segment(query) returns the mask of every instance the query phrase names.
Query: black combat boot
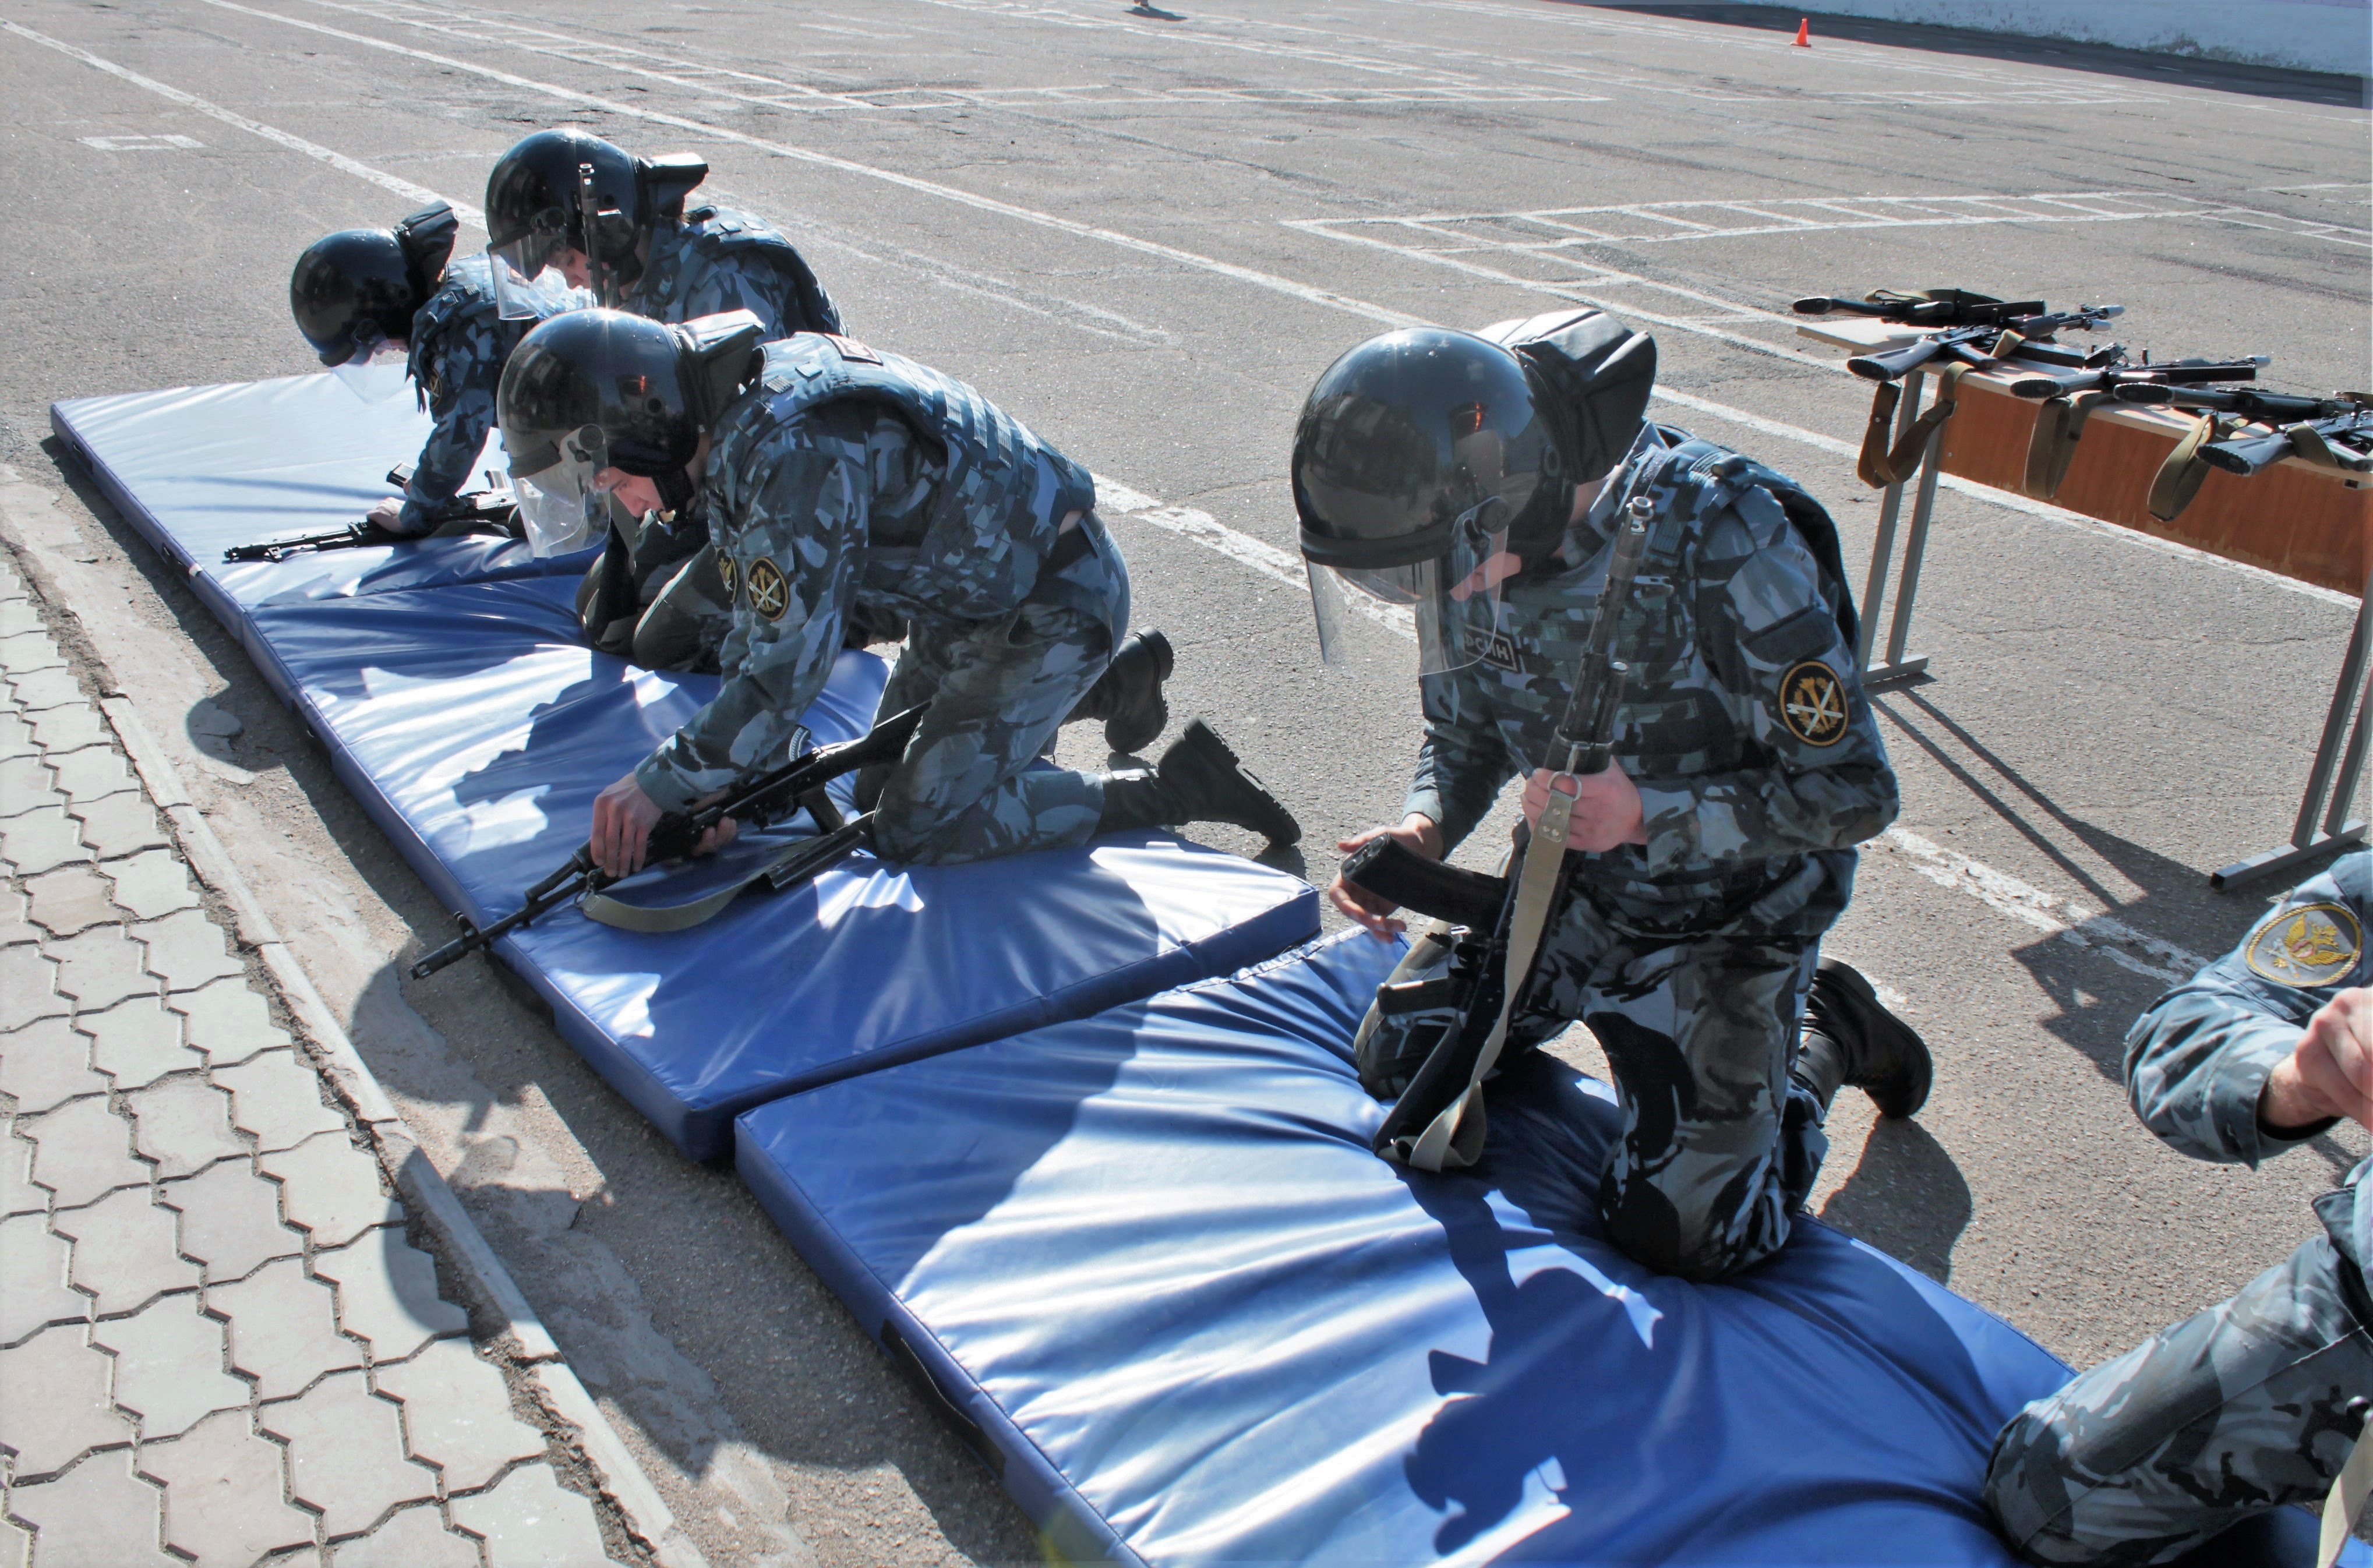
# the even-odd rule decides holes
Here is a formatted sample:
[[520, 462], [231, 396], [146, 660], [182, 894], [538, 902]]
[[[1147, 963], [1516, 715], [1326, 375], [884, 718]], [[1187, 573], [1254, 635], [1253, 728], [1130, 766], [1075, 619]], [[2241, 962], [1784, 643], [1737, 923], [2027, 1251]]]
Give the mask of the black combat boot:
[[1135, 632], [1123, 641], [1103, 673], [1067, 718], [1065, 723], [1102, 719], [1107, 743], [1114, 753], [1131, 756], [1158, 737], [1168, 721], [1168, 708], [1161, 687], [1174, 671], [1174, 650], [1163, 633], [1151, 628]]
[[1932, 1086], [1933, 1060], [1920, 1035], [1881, 1005], [1866, 977], [1841, 960], [1822, 958], [1806, 999], [1799, 1055], [1792, 1074], [1828, 1106], [1841, 1085], [1852, 1085], [1867, 1091], [1882, 1116], [1910, 1118], [1923, 1106]]
[[1274, 848], [1298, 842], [1302, 828], [1289, 811], [1240, 761], [1221, 737], [1200, 720], [1195, 720], [1163, 754], [1155, 768], [1108, 775], [1104, 777], [1104, 805], [1096, 831], [1104, 833], [1208, 821], [1222, 822], [1263, 834]]

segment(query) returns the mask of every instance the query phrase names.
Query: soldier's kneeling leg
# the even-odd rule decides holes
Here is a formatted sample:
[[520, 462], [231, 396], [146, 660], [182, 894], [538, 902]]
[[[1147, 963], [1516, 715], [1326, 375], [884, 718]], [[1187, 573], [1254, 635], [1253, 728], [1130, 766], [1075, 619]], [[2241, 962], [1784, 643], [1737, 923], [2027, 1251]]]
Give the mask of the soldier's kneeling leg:
[[633, 631], [632, 661], [647, 669], [712, 673], [718, 669], [719, 651], [731, 626], [731, 613], [714, 544], [702, 548], [673, 571], [649, 605], [643, 610]]
[[1814, 952], [1803, 942], [1713, 938], [1657, 946], [1619, 942], [1592, 968], [1581, 1016], [1607, 1054], [1622, 1103], [1622, 1133], [1603, 1177], [1598, 1201], [1611, 1237], [1629, 1256], [1656, 1270], [1701, 1281], [1719, 1279], [1758, 1262], [1781, 1246], [1826, 1149], [1818, 1106], [1799, 1115], [1793, 1102], [1809, 1095], [1788, 1076]]
[[2048, 1564], [2163, 1562], [2271, 1507], [2321, 1499], [2350, 1451], [2365, 1416], [2350, 1403], [2373, 1390], [2373, 1336], [2348, 1298], [2347, 1261], [2320, 1235], [2224, 1302], [2167, 1329], [2142, 1346], [2082, 1375], [2014, 1418], [1998, 1438], [1985, 1488], [1986, 1501], [2010, 1543], [2029, 1562]]
[[[876, 846], [890, 860], [952, 864], [1029, 849], [1082, 844], [1093, 832], [1102, 809], [1102, 780], [1069, 770], [1033, 767], [1050, 736], [1095, 679], [1111, 655], [1112, 636], [1101, 620], [1066, 606], [1032, 603], [1011, 618], [958, 631], [914, 626], [883, 702], [883, 712], [928, 697], [931, 705], [903, 760], [880, 779], [873, 834]], [[860, 805], [873, 779], [859, 780]]]

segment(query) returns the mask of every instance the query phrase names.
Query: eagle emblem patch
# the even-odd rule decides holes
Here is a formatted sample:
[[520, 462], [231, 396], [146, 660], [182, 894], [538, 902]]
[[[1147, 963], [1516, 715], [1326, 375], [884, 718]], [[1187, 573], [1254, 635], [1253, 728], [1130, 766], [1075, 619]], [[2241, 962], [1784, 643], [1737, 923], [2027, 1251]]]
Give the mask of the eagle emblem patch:
[[788, 606], [788, 586], [782, 573], [771, 559], [762, 556], [748, 568], [746, 583], [749, 603], [753, 611], [770, 621], [780, 621]]
[[2242, 951], [2249, 970], [2265, 979], [2299, 989], [2334, 985], [2355, 966], [2363, 950], [2363, 933], [2354, 915], [2341, 905], [2320, 903], [2279, 909], [2251, 932]]
[[1787, 730], [1801, 742], [1816, 747], [1828, 747], [1842, 740], [1847, 729], [1847, 702], [1842, 683], [1835, 672], [1822, 661], [1811, 660], [1799, 662], [1785, 673], [1780, 685], [1780, 715]]

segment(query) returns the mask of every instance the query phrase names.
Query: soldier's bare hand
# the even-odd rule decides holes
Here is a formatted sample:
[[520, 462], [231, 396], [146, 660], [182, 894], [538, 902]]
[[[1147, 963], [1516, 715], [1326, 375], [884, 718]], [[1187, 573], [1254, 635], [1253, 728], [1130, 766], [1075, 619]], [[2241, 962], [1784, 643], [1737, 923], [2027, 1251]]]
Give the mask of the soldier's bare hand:
[[[1622, 844], [1645, 845], [1643, 805], [1635, 784], [1620, 766], [1610, 766], [1596, 774], [1575, 776], [1578, 792], [1569, 813], [1568, 848], [1596, 853], [1602, 853]], [[1536, 769], [1526, 783], [1522, 809], [1527, 825], [1537, 825], [1549, 802], [1550, 780], [1557, 776], [1548, 769]]]
[[[1380, 941], [1389, 942], [1405, 930], [1405, 922], [1392, 918], [1396, 906], [1379, 895], [1349, 883], [1338, 872], [1325, 891], [1334, 907]], [[1426, 816], [1412, 813], [1397, 825], [1379, 825], [1338, 842], [1338, 848], [1347, 855], [1376, 838], [1389, 837], [1427, 859], [1441, 860], [1444, 846], [1438, 825]]]
[[2276, 1128], [2303, 1128], [2330, 1117], [2345, 1117], [2373, 1129], [2373, 988], [2357, 988], [2341, 992], [2311, 1018], [2293, 1055], [2278, 1064], [2261, 1094], [2260, 1114], [2265, 1124]]
[[643, 791], [631, 772], [603, 790], [595, 800], [590, 842], [597, 866], [606, 874], [615, 878], [632, 875], [644, 866], [649, 834], [662, 813], [660, 807]]
[[365, 521], [385, 532], [398, 532], [398, 525], [404, 502], [402, 497], [386, 497], [374, 504], [365, 514]]

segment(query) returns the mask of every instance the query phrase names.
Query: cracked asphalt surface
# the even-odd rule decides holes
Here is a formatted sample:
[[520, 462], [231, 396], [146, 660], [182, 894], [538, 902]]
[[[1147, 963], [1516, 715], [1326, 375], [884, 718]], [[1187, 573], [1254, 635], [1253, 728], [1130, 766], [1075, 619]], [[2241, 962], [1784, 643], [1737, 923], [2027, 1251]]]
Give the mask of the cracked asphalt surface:
[[[1276, 548], [1292, 547], [1285, 455], [1300, 399], [1331, 357], [1390, 321], [1473, 324], [1590, 299], [1654, 330], [1673, 401], [1655, 415], [1773, 462], [1832, 505], [1858, 578], [1877, 506], [1851, 472], [1865, 393], [1772, 312], [1798, 295], [1890, 284], [2126, 304], [2120, 337], [2162, 355], [2271, 353], [2273, 385], [2319, 392], [2368, 382], [2367, 122], [2360, 82], [1817, 17], [1813, 50], [1787, 47], [1797, 14], [1750, 6], [1328, 0], [1299, 9], [1022, 0], [524, 5], [499, 10], [397, 0], [18, 0], [0, 38], [0, 521], [84, 575], [93, 644], [186, 759], [195, 792], [415, 1129], [713, 1562], [1035, 1561], [1031, 1528], [890, 1370], [729, 1174], [679, 1161], [490, 971], [472, 965], [415, 987], [397, 959], [447, 923], [220, 631], [46, 437], [53, 399], [305, 372], [284, 288], [297, 251], [328, 228], [390, 222], [415, 205], [368, 172], [474, 205], [493, 158], [527, 129], [575, 122], [636, 149], [700, 152], [717, 194], [781, 223], [841, 301], [852, 333], [963, 375], [1109, 478]], [[1816, 1209], [2087, 1364], [2234, 1288], [2308, 1235], [2307, 1201], [2365, 1151], [2361, 1134], [2336, 1133], [2257, 1173], [2188, 1164], [2133, 1125], [2119, 1085], [2119, 1041], [2171, 961], [2227, 947], [2272, 891], [2212, 895], [2206, 872], [2285, 837], [2355, 606], [2135, 540], [1947, 491], [1939, 498], [1913, 635], [1935, 678], [1878, 698], [1906, 800], [1901, 836], [1873, 849], [1831, 947], [1888, 988], [1938, 1053], [1937, 1094], [1918, 1124], [1880, 1127], [1848, 1095]], [[1142, 516], [1116, 521], [1145, 621], [1178, 647], [1174, 712], [1207, 714], [1302, 814], [1310, 877], [1331, 875], [1334, 839], [1396, 811], [1416, 740], [1413, 694], [1387, 659], [1361, 677], [1322, 673], [1300, 594]]]

